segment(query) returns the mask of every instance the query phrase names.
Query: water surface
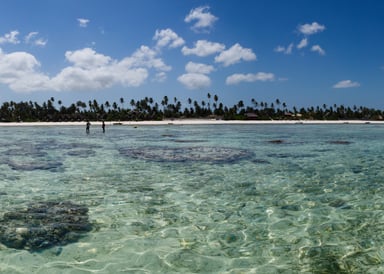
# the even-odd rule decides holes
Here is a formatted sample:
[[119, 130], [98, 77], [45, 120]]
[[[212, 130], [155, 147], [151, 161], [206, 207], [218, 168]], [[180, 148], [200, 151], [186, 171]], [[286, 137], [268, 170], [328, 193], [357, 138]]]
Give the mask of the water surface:
[[50, 127], [4, 127], [0, 129], [0, 216], [36, 202], [53, 201], [67, 201], [87, 207], [93, 229], [74, 242], [37, 251], [0, 246], [0, 272], [5, 273], [384, 273], [384, 267], [384, 178], [383, 145], [384, 127], [379, 125], [346, 125], [248, 125], [138, 126], [107, 126], [105, 135], [100, 128], [92, 127], [89, 135], [85, 134], [85, 127], [70, 126]]

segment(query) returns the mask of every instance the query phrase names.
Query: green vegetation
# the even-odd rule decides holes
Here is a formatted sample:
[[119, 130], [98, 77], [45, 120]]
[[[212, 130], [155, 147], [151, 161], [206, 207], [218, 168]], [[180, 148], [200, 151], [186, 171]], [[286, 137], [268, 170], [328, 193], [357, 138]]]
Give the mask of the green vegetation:
[[59, 99], [55, 104], [55, 99], [52, 97], [41, 105], [33, 101], [16, 103], [12, 101], [3, 103], [0, 109], [0, 121], [5, 122], [25, 122], [48, 121], [56, 122], [61, 121], [82, 121], [89, 120], [94, 121], [98, 120], [113, 121], [131, 121], [154, 120], [189, 118], [205, 118], [231, 120], [299, 120], [303, 119], [308, 120], [382, 120], [384, 116], [383, 111], [360, 106], [346, 107], [342, 105], [325, 106], [325, 104], [321, 106], [297, 109], [296, 107], [288, 108], [286, 104], [278, 99], [271, 103], [263, 102], [259, 102], [254, 99], [251, 100], [251, 106], [246, 106], [242, 100], [230, 107], [225, 106], [220, 102], [217, 95], [212, 96], [208, 92], [206, 101], [197, 102], [189, 98], [186, 106], [182, 106], [182, 104], [176, 97], [171, 100], [166, 96], [161, 100], [160, 105], [151, 98], [146, 97], [143, 99], [136, 101], [132, 99], [127, 107], [124, 98], [120, 98], [120, 103], [108, 102], [100, 103], [95, 100], [91, 100], [87, 103], [80, 101], [71, 104], [69, 107], [63, 106]]

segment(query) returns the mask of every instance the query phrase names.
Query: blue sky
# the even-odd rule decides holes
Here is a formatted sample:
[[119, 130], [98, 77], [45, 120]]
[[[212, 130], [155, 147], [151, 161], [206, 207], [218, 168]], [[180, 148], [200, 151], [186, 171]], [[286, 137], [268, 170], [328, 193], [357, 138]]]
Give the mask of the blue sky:
[[150, 97], [159, 103], [165, 95], [172, 99], [176, 97], [184, 103], [188, 97], [198, 101], [207, 100], [207, 93], [216, 94], [225, 105], [231, 106], [241, 100], [247, 105], [251, 105], [251, 99], [261, 102], [273, 102], [277, 99], [287, 104], [289, 108], [342, 104], [346, 106], [364, 106], [383, 109], [384, 95], [384, 0], [332, 0], [317, 1], [295, 0], [220, 0], [210, 1], [188, 0], [23, 0], [2, 0], [0, 6], [0, 101], [33, 101], [42, 102], [52, 97], [68, 105], [79, 100], [87, 102], [94, 99], [101, 103]]

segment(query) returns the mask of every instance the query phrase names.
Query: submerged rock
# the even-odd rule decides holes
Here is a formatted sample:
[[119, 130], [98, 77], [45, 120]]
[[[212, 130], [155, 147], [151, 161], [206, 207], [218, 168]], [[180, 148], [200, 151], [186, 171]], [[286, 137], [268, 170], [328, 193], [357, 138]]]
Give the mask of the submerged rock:
[[43, 170], [56, 171], [60, 169], [62, 165], [62, 163], [57, 161], [51, 161], [45, 160], [41, 161], [36, 159], [36, 160], [25, 161], [21, 162], [12, 161], [12, 160], [8, 162], [8, 166], [14, 170], [25, 171]]
[[329, 141], [330, 144], [347, 145], [352, 144], [352, 143], [351, 141], [341, 140], [332, 140], [334, 141]]
[[147, 147], [135, 148], [124, 148], [120, 149], [120, 154], [137, 159], [163, 162], [182, 162], [191, 161], [212, 162], [216, 163], [233, 162], [254, 156], [253, 154], [247, 150], [239, 149], [235, 148], [217, 147], [194, 146], [188, 147], [167, 147], [145, 146]]
[[285, 143], [285, 141], [280, 139], [277, 139], [273, 140], [269, 140], [268, 142], [272, 144], [280, 144]]
[[5, 213], [3, 217], [0, 221], [0, 242], [9, 248], [24, 249], [31, 251], [38, 251], [58, 245], [64, 245], [79, 240], [84, 233], [91, 231], [93, 225], [89, 222], [88, 213], [88, 208], [84, 206], [75, 204], [71, 202], [59, 202], [50, 201], [46, 202], [40, 202], [30, 205], [26, 208], [20, 209]]
[[92, 157], [96, 155], [96, 152], [94, 150], [88, 149], [76, 149], [78, 150], [74, 150], [68, 151], [67, 155], [81, 158], [85, 158]]

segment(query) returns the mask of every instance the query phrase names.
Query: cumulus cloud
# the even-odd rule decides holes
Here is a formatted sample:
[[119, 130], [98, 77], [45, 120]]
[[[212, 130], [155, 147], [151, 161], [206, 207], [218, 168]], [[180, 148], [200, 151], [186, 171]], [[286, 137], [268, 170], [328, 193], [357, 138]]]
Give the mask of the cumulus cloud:
[[217, 56], [215, 58], [215, 62], [220, 63], [221, 63], [226, 67], [237, 63], [241, 61], [242, 60], [247, 61], [251, 61], [256, 60], [256, 56], [251, 49], [244, 48], [239, 44], [237, 43], [227, 50], [223, 51]]
[[93, 49], [89, 48], [83, 48], [85, 49], [74, 51], [67, 51], [65, 54], [67, 61], [72, 62], [75, 67], [79, 67], [83, 68], [88, 69], [95, 67], [99, 67], [107, 65], [111, 60], [111, 58], [107, 56], [100, 54], [96, 53]]
[[0, 83], [7, 84], [13, 91], [24, 92], [50, 90], [60, 91], [69, 90], [95, 90], [107, 88], [116, 85], [121, 85], [131, 87], [136, 87], [141, 85], [146, 81], [149, 76], [150, 70], [154, 70], [156, 74], [155, 78], [161, 81], [165, 77], [164, 73], [172, 68], [166, 65], [157, 55], [157, 52], [145, 46], [142, 46], [130, 56], [126, 57], [121, 60], [116, 60], [108, 56], [98, 53], [92, 49], [86, 48], [74, 51], [67, 51], [64, 56], [70, 65], [60, 71], [57, 75], [50, 77], [40, 72], [40, 64], [34, 56], [25, 52], [16, 52], [7, 54], [0, 51]]
[[311, 51], [316, 52], [321, 55], [325, 55], [325, 51], [318, 45], [314, 45], [311, 47]]
[[[305, 35], [296, 46], [296, 48], [300, 50], [304, 48], [309, 46], [309, 41], [307, 37], [314, 34], [321, 32], [325, 30], [325, 26], [320, 24], [316, 22], [312, 22], [314, 23], [299, 25], [297, 28], [299, 33]], [[280, 52], [286, 54], [291, 54], [293, 49], [293, 43], [292, 43], [287, 47], [279, 46], [274, 49], [275, 52]], [[313, 45], [310, 49], [312, 52], [316, 52], [321, 55], [325, 55], [325, 51], [318, 45]]]
[[142, 84], [148, 78], [148, 71], [144, 68], [132, 68], [124, 66], [119, 63], [109, 66], [87, 69], [80, 67], [75, 67], [75, 66], [64, 68], [58, 75], [51, 79], [51, 83], [52, 88], [58, 91], [67, 90], [99, 90], [104, 88], [108, 88], [114, 85], [119, 84], [126, 86], [136, 87]]
[[196, 21], [194, 25], [192, 27], [193, 30], [198, 31], [207, 31], [212, 27], [214, 23], [218, 18], [213, 15], [209, 12], [210, 7], [208, 6], [202, 6], [191, 10], [189, 14], [185, 17], [184, 22], [189, 23], [195, 21]]
[[185, 41], [180, 37], [172, 30], [168, 28], [166, 29], [160, 30], [156, 30], [156, 32], [153, 38], [153, 39], [157, 41], [157, 45], [155, 45], [159, 48], [165, 47], [167, 46], [171, 48], [176, 48], [181, 46], [184, 45]]
[[186, 66], [185, 67], [186, 73], [178, 77], [178, 81], [183, 84], [186, 88], [191, 89], [198, 89], [205, 88], [210, 86], [211, 82], [210, 78], [206, 75], [214, 71], [214, 67], [213, 66], [200, 63], [188, 62]]
[[170, 71], [171, 67], [165, 64], [161, 58], [157, 57], [158, 53], [154, 50], [146, 46], [141, 46], [140, 48], [135, 51], [132, 55], [132, 56], [124, 58], [122, 61], [122, 63], [126, 64], [133, 67], [142, 67], [151, 68], [155, 69], [159, 71]]
[[301, 49], [307, 46], [308, 46], [308, 40], [307, 38], [303, 38], [297, 46], [298, 49]]
[[16, 30], [14, 30], [2, 36], [0, 36], [0, 44], [10, 43], [11, 44], [16, 44], [20, 43], [20, 42], [17, 37], [19, 34], [20, 33]]
[[344, 80], [339, 82], [334, 85], [333, 84], [333, 88], [349, 88], [358, 87], [361, 85], [357, 82], [354, 82], [350, 80]]
[[189, 73], [195, 73], [208, 74], [215, 70], [213, 66], [200, 63], [188, 62], [185, 68], [185, 70]]
[[142, 85], [149, 76], [148, 69], [155, 69], [156, 71], [163, 72], [172, 69], [164, 63], [160, 58], [156, 57], [156, 52], [146, 46], [142, 46], [130, 56], [125, 58], [120, 61], [111, 59], [111, 57], [96, 53], [94, 50], [87, 48], [73, 52], [67, 52], [65, 55], [68, 61], [72, 63], [73, 65], [62, 70], [59, 75], [52, 79], [53, 86], [58, 90], [68, 90], [73, 89], [78, 90], [91, 89], [98, 90], [96, 89], [108, 88], [114, 85], [119, 84], [126, 86], [136, 87]]
[[0, 49], [0, 83], [7, 84], [12, 90], [23, 91], [28, 91], [34, 88], [41, 88], [45, 89], [48, 87], [46, 85], [49, 79], [47, 76], [39, 72], [40, 64], [34, 56], [28, 53], [24, 52], [14, 52], [9, 54], [5, 54]]
[[250, 74], [234, 74], [226, 78], [226, 84], [229, 85], [237, 84], [241, 82], [247, 82], [266, 81], [273, 81], [275, 78], [274, 74], [272, 73], [259, 72], [259, 73], [254, 74], [248, 73]]
[[316, 33], [321, 32], [325, 30], [325, 26], [323, 25], [318, 24], [317, 22], [313, 22], [312, 24], [307, 24], [299, 25], [298, 28], [299, 32], [305, 35], [311, 35]]
[[225, 45], [223, 44], [211, 42], [204, 40], [199, 40], [194, 44], [194, 48], [189, 48], [185, 46], [182, 49], [182, 53], [185, 55], [196, 55], [200, 57], [204, 57], [213, 54], [223, 51], [225, 49]]
[[183, 84], [183, 85], [189, 89], [197, 89], [206, 88], [210, 86], [211, 82], [210, 78], [207, 75], [198, 73], [186, 73], [188, 74], [184, 74], [178, 77], [178, 81]]
[[90, 21], [89, 19], [79, 18], [77, 20], [79, 24], [80, 27], [84, 27], [84, 28], [88, 26], [88, 24]]
[[290, 44], [286, 47], [281, 46], [277, 46], [274, 50], [276, 52], [280, 52], [286, 54], [291, 54], [293, 49], [293, 45], [294, 46], [292, 42], [291, 44]]

